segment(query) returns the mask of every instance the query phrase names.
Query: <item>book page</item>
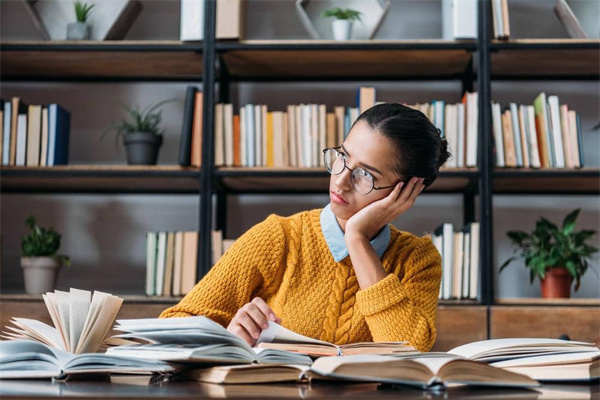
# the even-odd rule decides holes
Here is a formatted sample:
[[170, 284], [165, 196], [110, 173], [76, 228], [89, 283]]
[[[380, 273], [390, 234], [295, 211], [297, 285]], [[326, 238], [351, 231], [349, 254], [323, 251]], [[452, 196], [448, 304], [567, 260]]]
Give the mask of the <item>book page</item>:
[[336, 345], [323, 341], [305, 336], [292, 331], [272, 321], [268, 321], [269, 327], [261, 332], [257, 342], [257, 345], [263, 342], [275, 342], [298, 343], [304, 343], [317, 344], [329, 347], [338, 348]]
[[58, 332], [59, 333], [62, 345], [61, 348], [65, 350], [67, 349], [67, 344], [66, 339], [63, 332], [59, 329], [60, 325], [59, 313], [58, 311], [56, 295], [50, 292], [42, 296], [47, 308], [53, 323]]
[[96, 352], [109, 331], [113, 322], [114, 321], [123, 302], [123, 299], [110, 295], [109, 295], [104, 298], [104, 302], [101, 306], [99, 314], [94, 325], [90, 328], [89, 332], [78, 353]]
[[16, 326], [32, 334], [38, 338], [38, 340], [42, 341], [50, 345], [64, 350], [64, 345], [58, 330], [40, 321], [24, 318], [18, 318], [14, 317], [13, 322]]
[[87, 316], [86, 320], [84, 324], [83, 332], [81, 334], [75, 353], [77, 354], [81, 353], [81, 348], [86, 341], [90, 331], [95, 324], [101, 309], [102, 304], [104, 303], [105, 299], [109, 294], [103, 292], [95, 291], [92, 296], [91, 304]]
[[502, 368], [520, 366], [522, 367], [531, 366], [566, 365], [566, 364], [585, 363], [589, 363], [600, 358], [600, 350], [596, 349], [590, 351], [586, 351], [578, 353], [573, 353], [553, 354], [520, 358], [516, 359], [502, 361], [491, 363], [492, 366]]
[[481, 356], [495, 354], [498, 352], [505, 353], [509, 353], [513, 351], [520, 352], [521, 348], [537, 349], [541, 350], [545, 347], [552, 347], [594, 346], [592, 343], [568, 341], [557, 339], [533, 338], [507, 338], [505, 339], [496, 339], [479, 341], [466, 344], [453, 349], [447, 352], [453, 354], [460, 355], [466, 358], [475, 359]]
[[56, 327], [63, 337], [64, 339], [66, 351], [71, 351], [70, 346], [69, 323], [69, 306], [70, 294], [67, 292], [55, 290], [54, 295], [54, 303], [58, 312], [58, 324]]
[[88, 291], [71, 288], [70, 290], [69, 313], [69, 349], [74, 353], [76, 350], [85, 325], [90, 307], [91, 297], [91, 293]]

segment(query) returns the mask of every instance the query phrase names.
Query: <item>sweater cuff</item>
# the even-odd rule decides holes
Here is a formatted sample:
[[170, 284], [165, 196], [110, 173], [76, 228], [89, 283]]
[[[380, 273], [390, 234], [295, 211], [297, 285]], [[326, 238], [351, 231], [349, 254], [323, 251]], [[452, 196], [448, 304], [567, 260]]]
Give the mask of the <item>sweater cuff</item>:
[[407, 296], [406, 290], [401, 283], [398, 277], [394, 274], [390, 274], [379, 282], [363, 290], [358, 291], [356, 295], [358, 308], [364, 316], [372, 315], [382, 311], [396, 304], [397, 304]]

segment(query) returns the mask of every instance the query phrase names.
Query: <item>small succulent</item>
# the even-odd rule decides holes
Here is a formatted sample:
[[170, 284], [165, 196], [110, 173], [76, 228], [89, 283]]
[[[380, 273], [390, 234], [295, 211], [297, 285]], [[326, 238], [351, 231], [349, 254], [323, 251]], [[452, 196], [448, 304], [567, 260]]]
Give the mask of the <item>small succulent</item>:
[[322, 14], [323, 17], [334, 17], [340, 20], [358, 21], [362, 21], [361, 18], [362, 13], [358, 11], [351, 9], [343, 9], [339, 7], [334, 7], [324, 11]]
[[77, 22], [84, 23], [86, 22], [89, 17], [89, 15], [94, 5], [93, 3], [86, 3], [79, 0], [76, 0], [74, 4], [75, 8], [75, 11]]

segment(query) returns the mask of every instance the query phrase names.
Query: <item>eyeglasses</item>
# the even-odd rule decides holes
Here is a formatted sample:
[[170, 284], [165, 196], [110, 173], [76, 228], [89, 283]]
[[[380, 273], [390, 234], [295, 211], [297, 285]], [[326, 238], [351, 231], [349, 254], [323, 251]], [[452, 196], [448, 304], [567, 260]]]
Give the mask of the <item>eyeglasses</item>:
[[337, 150], [342, 148], [341, 146], [333, 148], [327, 148], [323, 150], [324, 162], [329, 173], [333, 175], [339, 175], [347, 168], [351, 173], [351, 182], [354, 190], [360, 194], [365, 195], [369, 194], [373, 190], [380, 190], [394, 187], [396, 184], [387, 186], [377, 187], [374, 186], [374, 178], [372, 174], [359, 167], [354, 169], [349, 168], [347, 165], [347, 156]]

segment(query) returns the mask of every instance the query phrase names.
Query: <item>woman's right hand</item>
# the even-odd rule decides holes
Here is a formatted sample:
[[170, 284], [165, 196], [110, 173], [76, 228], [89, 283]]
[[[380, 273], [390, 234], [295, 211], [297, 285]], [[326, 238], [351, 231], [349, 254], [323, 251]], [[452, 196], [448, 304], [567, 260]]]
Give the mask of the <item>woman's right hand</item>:
[[239, 309], [230, 323], [227, 328], [229, 332], [233, 333], [244, 340], [251, 346], [255, 345], [262, 331], [268, 327], [268, 320], [279, 323], [282, 321], [275, 314], [262, 298], [255, 297], [251, 302], [247, 303]]

